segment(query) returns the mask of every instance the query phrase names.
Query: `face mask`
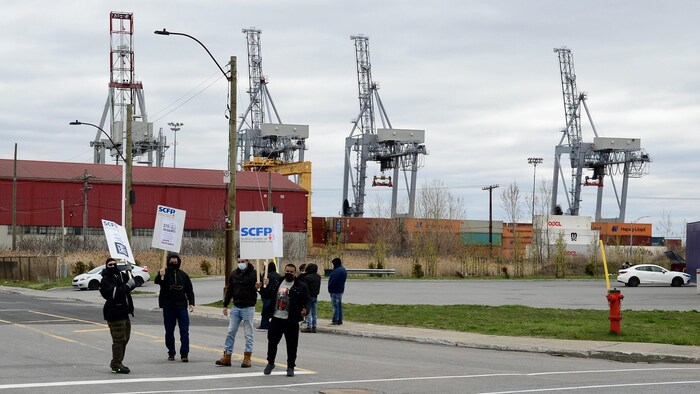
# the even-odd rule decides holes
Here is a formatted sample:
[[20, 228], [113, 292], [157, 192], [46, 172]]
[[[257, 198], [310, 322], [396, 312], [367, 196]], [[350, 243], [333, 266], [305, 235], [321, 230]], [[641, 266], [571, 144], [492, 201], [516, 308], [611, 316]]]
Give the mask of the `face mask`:
[[241, 271], [243, 271], [247, 268], [248, 264], [246, 263], [240, 263], [239, 262], [238, 267]]
[[109, 272], [113, 272], [114, 273], [119, 272], [119, 271], [116, 264], [112, 265], [107, 265], [106, 267]]
[[294, 277], [294, 274], [290, 273], [285, 273], [285, 277], [284, 275], [286, 281], [293, 281]]

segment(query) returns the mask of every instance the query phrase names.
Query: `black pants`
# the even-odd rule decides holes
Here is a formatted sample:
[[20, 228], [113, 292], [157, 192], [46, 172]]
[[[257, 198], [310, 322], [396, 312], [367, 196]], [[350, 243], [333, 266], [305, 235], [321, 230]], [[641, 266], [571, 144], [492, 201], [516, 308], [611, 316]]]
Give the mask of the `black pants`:
[[278, 345], [283, 335], [284, 336], [287, 350], [287, 368], [294, 368], [297, 355], [297, 351], [299, 335], [299, 323], [289, 319], [280, 319], [272, 316], [267, 334], [268, 342], [268, 347], [267, 358], [268, 364], [274, 364], [276, 358]]
[[124, 357], [127, 344], [129, 342], [131, 330], [131, 324], [128, 318], [124, 320], [108, 321], [108, 325], [112, 339], [112, 359], [110, 363], [110, 368], [121, 368]]

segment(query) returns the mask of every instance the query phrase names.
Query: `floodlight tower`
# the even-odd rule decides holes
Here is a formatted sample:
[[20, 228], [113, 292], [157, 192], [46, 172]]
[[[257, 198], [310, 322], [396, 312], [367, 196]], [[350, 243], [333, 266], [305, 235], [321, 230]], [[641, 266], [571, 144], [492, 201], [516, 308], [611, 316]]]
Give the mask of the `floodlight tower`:
[[134, 139], [132, 149], [134, 156], [149, 155], [145, 163], [153, 164], [153, 151], [158, 155], [158, 163], [162, 162], [161, 155], [164, 151], [165, 139], [160, 133], [157, 138], [153, 139], [152, 124], [148, 123], [143, 90], [143, 84], [135, 79], [135, 67], [133, 39], [134, 29], [134, 22], [133, 13], [112, 11], [110, 15], [110, 77], [108, 95], [99, 125], [103, 129], [109, 130], [111, 139], [102, 139], [99, 130], [91, 144], [94, 149], [94, 163], [105, 163], [105, 153], [108, 148], [117, 162], [123, 149], [125, 130], [127, 122], [126, 115], [126, 109], [128, 105], [133, 105], [134, 110], [133, 119], [133, 127], [132, 134]]
[[[555, 149], [551, 212], [556, 213], [559, 177], [561, 174], [563, 187], [566, 189], [561, 163], [561, 154], [568, 154], [570, 158], [571, 172], [571, 186], [567, 193], [568, 211], [569, 215], [580, 215], [581, 185], [598, 187], [595, 218], [596, 221], [611, 221], [624, 222], [629, 178], [638, 178], [648, 173], [648, 163], [652, 161], [650, 157], [641, 146], [640, 138], [621, 138], [599, 137], [586, 102], [587, 97], [585, 93], [578, 93], [576, 85], [576, 76], [573, 63], [573, 55], [569, 49], [563, 47], [553, 49], [558, 55], [565, 112], [566, 126], [562, 131], [563, 135]], [[609, 175], [614, 190], [619, 212], [616, 217], [602, 218], [602, 204], [605, 175]], [[595, 136], [592, 143], [583, 142], [580, 118], [583, 107]], [[619, 196], [613, 175], [622, 175], [622, 189]], [[583, 169], [593, 171], [592, 176], [583, 178]]]
[[[414, 217], [417, 173], [423, 155], [427, 154], [424, 142], [425, 130], [393, 129], [378, 92], [378, 86], [372, 79], [369, 46], [369, 38], [363, 35], [351, 36], [355, 46], [360, 112], [352, 122], [353, 127], [348, 138], [346, 137], [342, 216], [362, 217], [364, 213], [364, 203], [368, 161], [378, 162], [382, 173], [381, 177], [374, 177], [373, 186], [388, 186], [392, 188], [391, 217]], [[397, 198], [400, 185], [399, 170], [403, 170], [408, 202], [408, 212], [403, 214], [397, 213]], [[383, 128], [375, 128], [375, 101], [382, 124]], [[384, 176], [384, 171], [393, 169], [393, 178]], [[349, 199], [349, 189], [352, 185], [353, 203]], [[351, 157], [353, 150], [355, 159], [353, 166]], [[410, 181], [407, 175], [410, 171]]]
[[276, 163], [304, 162], [305, 141], [308, 136], [308, 126], [283, 124], [267, 86], [267, 81], [262, 69], [261, 40], [260, 41], [261, 30], [252, 28], [242, 30], [246, 35], [248, 52], [249, 88], [248, 93], [251, 102], [241, 118], [241, 122], [238, 129], [239, 136], [240, 158], [244, 168], [251, 169]]

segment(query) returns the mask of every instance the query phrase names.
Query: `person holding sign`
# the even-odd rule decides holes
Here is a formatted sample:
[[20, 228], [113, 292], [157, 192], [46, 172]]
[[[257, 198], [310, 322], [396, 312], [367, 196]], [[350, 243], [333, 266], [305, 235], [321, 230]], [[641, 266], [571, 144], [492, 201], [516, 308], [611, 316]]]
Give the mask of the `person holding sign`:
[[231, 356], [233, 352], [234, 343], [236, 334], [241, 323], [243, 323], [245, 338], [245, 346], [244, 357], [241, 366], [243, 368], [248, 368], [252, 366], [251, 358], [254, 344], [254, 322], [255, 306], [257, 299], [257, 290], [261, 287], [261, 283], [258, 279], [256, 271], [248, 261], [239, 257], [238, 267], [230, 273], [223, 304], [224, 304], [223, 313], [226, 317], [229, 313], [228, 305], [233, 299], [233, 306], [230, 312], [230, 321], [225, 341], [223, 355], [220, 359], [216, 361], [216, 365], [231, 366]]
[[[130, 338], [131, 326], [129, 315], [134, 316], [134, 308], [131, 295], [131, 291], [136, 287], [135, 281], [131, 275], [121, 271], [117, 265], [117, 260], [110, 257], [105, 262], [106, 267], [101, 273], [100, 293], [106, 301], [103, 308], [103, 314], [104, 318], [108, 323], [112, 340], [112, 359], [110, 364], [111, 372], [119, 374], [126, 374], [130, 373], [130, 369], [123, 365], [123, 361], [127, 344]], [[127, 270], [130, 271], [131, 267], [127, 261]]]
[[310, 296], [308, 288], [304, 282], [295, 277], [297, 267], [293, 264], [286, 264], [284, 279], [275, 287], [270, 289], [275, 295], [275, 311], [271, 320], [267, 336], [268, 340], [267, 364], [264, 370], [264, 375], [270, 375], [275, 366], [278, 345], [284, 335], [286, 343], [287, 355], [287, 376], [293, 377], [297, 353], [299, 334], [299, 324], [305, 317], [309, 307]]
[[165, 344], [168, 351], [168, 361], [175, 361], [175, 338], [174, 333], [176, 325], [179, 326], [180, 340], [180, 353], [182, 362], [188, 362], [189, 344], [189, 312], [193, 312], [195, 304], [195, 298], [192, 283], [187, 273], [181, 270], [181, 258], [178, 253], [169, 252], [166, 259], [168, 268], [160, 269], [154, 281], [160, 288], [158, 302], [163, 311], [163, 315], [165, 331]]

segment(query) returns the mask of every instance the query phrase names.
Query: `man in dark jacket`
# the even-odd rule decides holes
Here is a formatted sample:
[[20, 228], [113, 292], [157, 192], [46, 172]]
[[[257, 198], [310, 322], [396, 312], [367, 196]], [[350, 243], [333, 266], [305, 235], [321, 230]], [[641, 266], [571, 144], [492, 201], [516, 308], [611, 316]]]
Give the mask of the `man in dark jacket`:
[[294, 264], [286, 264], [284, 278], [276, 287], [271, 289], [275, 295], [275, 311], [271, 320], [268, 332], [268, 339], [267, 364], [264, 370], [264, 375], [269, 375], [275, 367], [275, 362], [278, 345], [283, 335], [285, 338], [287, 353], [287, 376], [293, 377], [297, 352], [299, 333], [299, 322], [303, 320], [308, 310], [309, 296], [308, 288], [305, 283], [295, 278], [296, 268]]
[[154, 281], [155, 284], [160, 285], [159, 306], [163, 311], [163, 315], [165, 331], [165, 344], [168, 351], [168, 361], [174, 361], [176, 353], [174, 331], [177, 324], [180, 334], [180, 353], [182, 362], [188, 362], [189, 344], [189, 312], [193, 312], [195, 304], [195, 298], [192, 283], [187, 273], [181, 270], [181, 258], [178, 253], [169, 252], [166, 259], [168, 268], [161, 268]]
[[342, 265], [341, 258], [333, 258], [332, 263], [334, 268], [329, 277], [328, 282], [328, 291], [330, 295], [333, 310], [332, 325], [341, 325], [343, 322], [342, 299], [345, 287], [345, 283], [347, 278], [347, 271]]
[[104, 318], [108, 323], [112, 340], [112, 358], [110, 363], [111, 373], [126, 374], [130, 373], [130, 369], [122, 364], [125, 354], [126, 346], [130, 338], [131, 326], [129, 315], [134, 316], [134, 308], [130, 292], [135, 288], [135, 281], [129, 274], [120, 271], [114, 258], [108, 258], [105, 263], [106, 268], [101, 273], [100, 293], [106, 301], [103, 308], [103, 314]]
[[307, 315], [305, 319], [306, 327], [301, 331], [308, 333], [316, 333], [317, 319], [317, 298], [320, 292], [321, 282], [321, 277], [318, 273], [318, 266], [314, 263], [309, 263], [306, 267], [305, 272], [298, 277], [298, 279], [304, 281], [308, 288], [310, 297], [309, 308]]
[[220, 359], [216, 361], [216, 365], [231, 366], [231, 357], [233, 350], [236, 333], [242, 321], [243, 323], [245, 338], [245, 348], [243, 361], [241, 365], [242, 368], [247, 368], [252, 366], [251, 358], [254, 344], [254, 328], [253, 324], [255, 311], [255, 306], [257, 299], [257, 291], [261, 286], [254, 268], [246, 259], [239, 259], [238, 267], [230, 273], [224, 299], [223, 315], [227, 316], [229, 312], [228, 305], [233, 299], [233, 305], [230, 315], [230, 321], [225, 341], [223, 355]]
[[257, 329], [265, 330], [269, 329], [269, 324], [271, 317], [274, 312], [274, 295], [268, 290], [271, 288], [276, 288], [282, 279], [281, 275], [276, 270], [276, 265], [272, 260], [267, 267], [268, 286], [259, 289], [262, 302], [261, 321], [260, 325]]

